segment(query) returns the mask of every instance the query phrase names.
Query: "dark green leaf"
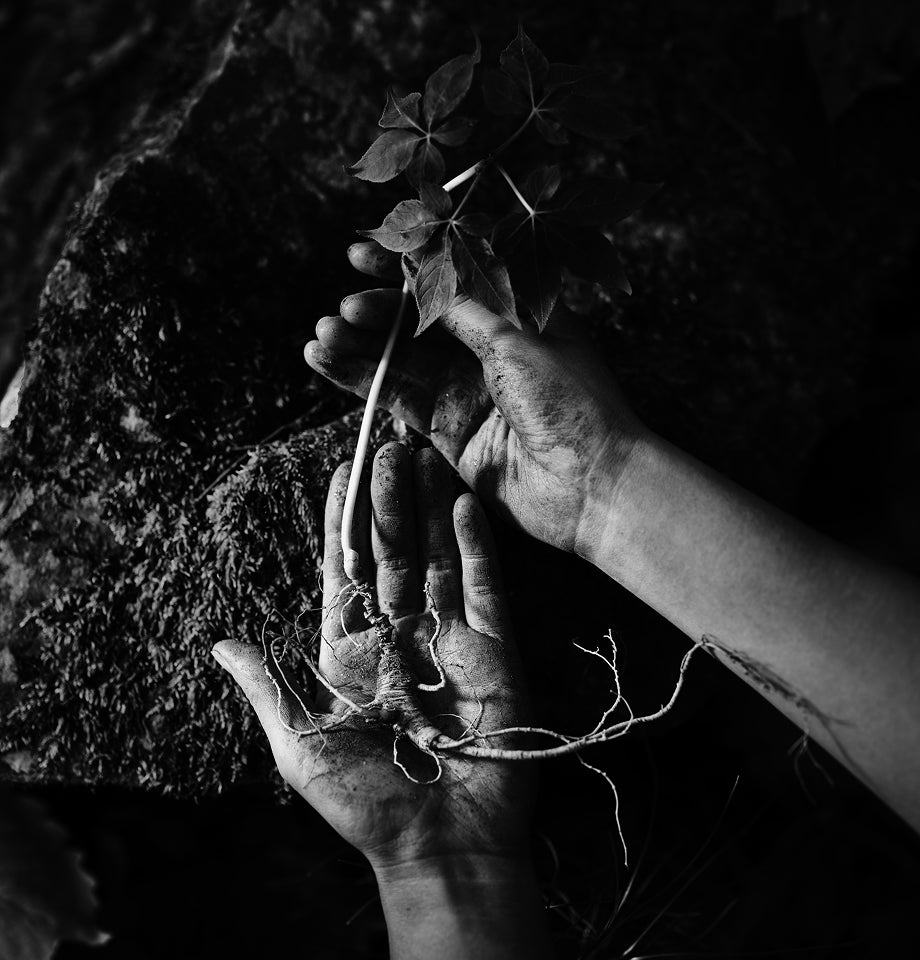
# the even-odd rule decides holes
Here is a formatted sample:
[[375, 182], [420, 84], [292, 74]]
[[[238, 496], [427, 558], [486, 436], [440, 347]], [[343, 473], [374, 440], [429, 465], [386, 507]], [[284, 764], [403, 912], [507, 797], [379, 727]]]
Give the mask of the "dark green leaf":
[[477, 36], [475, 49], [472, 54], [458, 56], [443, 65], [430, 76], [426, 83], [423, 104], [423, 111], [430, 130], [437, 121], [449, 115], [458, 105], [466, 95], [471, 85], [474, 68], [481, 58], [481, 46]]
[[543, 92], [549, 94], [560, 89], [570, 90], [575, 87], [582, 87], [590, 83], [599, 77], [599, 73], [594, 69], [576, 65], [554, 63], [549, 65]]
[[516, 209], [498, 221], [493, 230], [493, 241], [496, 246], [500, 246], [503, 254], [514, 249], [521, 239], [522, 230], [529, 227], [531, 223], [531, 218], [526, 212], [520, 209]]
[[457, 116], [449, 119], [432, 133], [432, 138], [439, 143], [448, 146], [459, 146], [467, 142], [476, 122], [469, 118]]
[[418, 200], [401, 201], [387, 216], [379, 228], [366, 231], [359, 230], [358, 233], [374, 240], [387, 249], [394, 252], [404, 252], [416, 249], [426, 243], [441, 221], [438, 217], [429, 210]]
[[452, 257], [450, 233], [445, 231], [440, 242], [433, 251], [425, 251], [414, 279], [415, 283], [414, 291], [418, 306], [420, 320], [415, 336], [417, 336], [438, 319], [447, 311], [456, 294], [457, 276]]
[[409, 93], [405, 98], [396, 96], [391, 87], [387, 92], [387, 102], [378, 124], [382, 128], [421, 129], [421, 122], [419, 110], [419, 103], [421, 96], [419, 92]]
[[527, 96], [513, 80], [501, 71], [494, 69], [486, 69], [484, 73], [482, 87], [484, 99], [487, 107], [492, 113], [502, 116], [511, 116], [527, 113], [532, 106]]
[[427, 139], [422, 139], [411, 162], [406, 169], [406, 175], [412, 185], [417, 186], [422, 182], [442, 183], [445, 177], [445, 164], [442, 153], [434, 143]]
[[417, 144], [423, 140], [420, 136], [401, 129], [393, 129], [385, 132], [378, 137], [357, 163], [350, 167], [346, 168], [347, 172], [360, 179], [372, 182], [384, 182], [392, 179], [407, 168], [412, 160]]
[[553, 145], [560, 145], [568, 142], [568, 135], [561, 125], [554, 120], [540, 113], [538, 113], [535, 119], [535, 126], [537, 130], [546, 141]]
[[419, 193], [422, 203], [433, 213], [439, 217], [447, 217], [451, 212], [453, 205], [450, 195], [438, 184], [424, 181], [419, 184]]
[[560, 169], [558, 165], [544, 165], [536, 168], [528, 175], [521, 187], [521, 193], [535, 210], [545, 208], [550, 200], [554, 197], [560, 185], [561, 179]]
[[557, 300], [562, 283], [559, 259], [547, 242], [543, 228], [531, 221], [528, 229], [521, 231], [521, 239], [508, 261], [514, 290], [531, 313], [539, 331], [544, 329]]
[[522, 26], [519, 26], [518, 34], [500, 55], [500, 65], [502, 70], [519, 84], [523, 90], [529, 93], [530, 102], [534, 103], [550, 68], [548, 62], [541, 51], [525, 33]]
[[481, 213], [473, 213], [460, 216], [457, 220], [453, 221], [456, 227], [476, 237], [486, 237], [492, 232], [493, 224], [485, 214]]
[[506, 267], [495, 255], [487, 241], [454, 231], [453, 258], [460, 285], [466, 295], [520, 329], [521, 325], [515, 311], [514, 296]]
[[618, 289], [631, 295], [631, 286], [613, 245], [607, 237], [596, 230], [554, 224], [551, 240], [552, 244], [562, 263], [576, 275], [599, 283], [610, 290]]
[[636, 134], [636, 129], [618, 113], [601, 102], [578, 95], [572, 94], [543, 109], [573, 132], [599, 140], [624, 140]]

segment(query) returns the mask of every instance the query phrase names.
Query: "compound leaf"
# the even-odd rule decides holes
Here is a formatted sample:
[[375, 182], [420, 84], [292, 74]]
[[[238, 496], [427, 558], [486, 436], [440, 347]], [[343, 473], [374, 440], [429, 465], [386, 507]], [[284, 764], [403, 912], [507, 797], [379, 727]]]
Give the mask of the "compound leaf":
[[397, 128], [422, 130], [419, 106], [421, 94], [417, 92], [411, 93], [404, 97], [397, 97], [390, 87], [387, 92], [387, 102], [378, 124], [381, 128]]
[[457, 284], [457, 274], [453, 263], [451, 239], [449, 232], [445, 231], [441, 240], [434, 250], [425, 252], [414, 276], [414, 290], [419, 312], [419, 324], [415, 336], [419, 335], [447, 311], [456, 294]]
[[454, 230], [453, 257], [460, 285], [467, 296], [474, 300], [520, 329], [521, 325], [515, 311], [514, 295], [506, 266], [496, 256], [486, 239], [475, 238]]
[[359, 230], [358, 233], [376, 241], [382, 246], [391, 251], [400, 253], [413, 250], [425, 244], [442, 221], [418, 200], [407, 200], [399, 203], [385, 218], [381, 226], [372, 230]]
[[423, 111], [430, 131], [437, 121], [449, 115], [458, 105], [466, 95], [471, 85], [474, 68], [481, 58], [481, 45], [477, 36], [475, 49], [472, 54], [455, 57], [436, 70], [428, 79], [426, 83], [423, 102]]
[[420, 136], [403, 129], [392, 129], [386, 131], [377, 138], [361, 158], [352, 166], [346, 168], [347, 172], [360, 179], [372, 182], [385, 182], [392, 179], [405, 170], [412, 162], [417, 144], [423, 140]]
[[490, 68], [484, 71], [482, 86], [483, 96], [487, 107], [492, 113], [502, 116], [513, 116], [528, 112], [531, 108], [531, 103], [522, 89], [507, 75], [496, 69]]

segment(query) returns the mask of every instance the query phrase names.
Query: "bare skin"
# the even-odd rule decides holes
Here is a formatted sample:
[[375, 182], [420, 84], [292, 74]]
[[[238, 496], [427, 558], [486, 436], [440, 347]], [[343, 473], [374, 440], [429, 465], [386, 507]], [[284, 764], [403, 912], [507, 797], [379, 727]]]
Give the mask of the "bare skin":
[[[437, 329], [401, 346], [380, 403], [427, 435], [475, 491], [512, 522], [543, 541], [583, 556], [651, 605], [787, 714], [916, 828], [920, 826], [920, 583], [873, 563], [799, 524], [649, 431], [635, 418], [597, 354], [580, 337], [550, 328], [542, 337], [530, 330], [519, 331], [470, 301], [458, 296]], [[343, 388], [364, 396], [375, 368], [384, 331], [392, 321], [396, 291], [372, 290], [345, 298], [340, 315], [323, 318], [305, 352], [308, 364]], [[370, 244], [355, 244], [348, 253], [354, 267], [378, 276], [393, 270], [393, 263]]]
[[[432, 784], [415, 783], [393, 762], [394, 731], [381, 724], [300, 737], [286, 728], [310, 730], [310, 722], [293, 695], [281, 699], [263, 666], [261, 649], [250, 644], [224, 640], [213, 653], [240, 685], [259, 715], [281, 775], [350, 843], [365, 854], [375, 870], [387, 919], [393, 957], [496, 958], [511, 955], [546, 957], [541, 901], [529, 859], [529, 820], [534, 794], [533, 770], [502, 763], [445, 757], [441, 777]], [[357, 520], [364, 540], [362, 556], [373, 556], [378, 601], [415, 654], [413, 668], [422, 681], [437, 687], [438, 676], [426, 646], [435, 624], [426, 609], [425, 583], [441, 620], [438, 651], [447, 681], [441, 690], [419, 693], [426, 712], [444, 729], [460, 735], [475, 718], [490, 727], [526, 722], [526, 705], [488, 525], [476, 499], [468, 493], [454, 502], [448, 468], [434, 450], [423, 450], [413, 458], [404, 447], [392, 443], [378, 452]], [[357, 601], [342, 604], [343, 589], [350, 586], [342, 565], [340, 529], [348, 466], [336, 472], [327, 499], [323, 576], [324, 614], [318, 666], [330, 684], [356, 703], [371, 702], [377, 689], [377, 640]], [[299, 700], [312, 712], [343, 716], [347, 705], [320, 685], [313, 700], [297, 687]], [[426, 781], [437, 773], [432, 761], [402, 741], [398, 755], [416, 781]]]

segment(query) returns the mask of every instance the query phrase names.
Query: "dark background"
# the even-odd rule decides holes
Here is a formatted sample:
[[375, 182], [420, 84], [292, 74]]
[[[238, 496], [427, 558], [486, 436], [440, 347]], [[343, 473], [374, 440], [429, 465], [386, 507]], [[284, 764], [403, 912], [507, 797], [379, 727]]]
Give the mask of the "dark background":
[[[268, 279], [221, 288], [227, 302], [250, 297], [233, 321], [241, 342], [214, 361], [236, 363], [258, 316], [269, 316], [257, 339], [261, 369], [240, 374], [259, 389], [233, 425], [204, 389], [188, 402], [216, 439], [252, 444], [270, 429], [323, 403], [295, 358], [314, 320], [355, 287], [340, 252], [379, 201], [336, 179], [341, 157], [366, 145], [387, 80], [417, 88], [430, 68], [469, 46], [469, 25], [482, 35], [487, 60], [513, 35], [518, 16], [553, 60], [602, 63], [618, 75], [624, 109], [644, 132], [598, 162], [665, 187], [617, 236], [636, 295], [614, 304], [594, 290], [572, 289], [569, 301], [588, 316], [630, 399], [652, 427], [812, 525], [889, 563], [920, 574], [917, 263], [920, 150], [920, 28], [912, 2], [672, 3], [520, 4], [498, 12], [489, 5], [264, 4], [264, 22], [327, 32], [321, 66], [331, 98], [352, 116], [272, 143], [281, 165], [297, 135], [309, 140], [317, 195], [283, 210], [288, 173], [241, 172], [252, 131], [233, 110], [255, 97], [246, 73], [184, 131], [196, 164], [232, 143], [239, 168], [213, 163], [214, 178], [240, 195], [200, 211], [193, 191], [176, 188], [175, 167], [142, 172], [118, 200], [125, 222], [153, 223], [150, 236], [186, 229], [195, 252], [214, 240], [205, 222], [214, 210], [258, 207], [251, 226], [266, 252]], [[534, 850], [561, 956], [889, 956], [917, 949], [918, 843], [912, 834], [817, 748], [800, 755], [797, 730], [717, 665], [700, 657], [675, 715], [632, 739], [589, 756], [618, 782], [631, 861], [624, 871], [604, 782], [572, 762], [544, 765]], [[384, 933], [373, 881], [359, 857], [271, 779], [264, 747], [234, 700], [226, 729], [242, 732], [232, 763], [216, 746], [165, 745], [144, 776], [135, 776], [135, 731], [98, 729], [98, 753], [68, 772], [42, 760], [18, 779], [68, 830], [98, 885], [101, 925], [114, 936], [105, 948], [64, 947], [60, 957], [250, 957], [294, 949], [315, 956], [381, 956]], [[39, 359], [56, 349], [64, 321], [37, 308], [39, 295], [68, 237], [81, 235], [93, 213], [81, 200], [120, 150], [129, 157], [194, 88], [199, 67], [240, 15], [241, 4], [54, 2], [0, 5], [0, 161], [4, 175], [0, 226], [2, 377], [11, 377], [28, 342]], [[675, 630], [591, 571], [505, 533], [502, 542], [522, 646], [544, 722], [569, 730], [593, 723], [607, 690], [565, 640], [594, 644], [612, 626], [621, 642], [625, 683], [637, 706], [661, 702], [685, 644]], [[246, 226], [209, 251], [201, 282], [187, 294], [205, 342], [212, 317], [195, 303], [253, 257]], [[44, 720], [17, 706], [4, 749], [23, 751]], [[81, 624], [35, 677], [69, 659], [93, 663]], [[29, 695], [84, 730], [83, 713], [30, 678]], [[22, 464], [38, 456], [20, 436], [5, 483], [34, 482]], [[171, 256], [138, 231], [138, 261]], [[314, 224], [341, 221], [338, 231], [299, 232], [298, 217]], [[202, 476], [211, 480], [226, 463], [200, 456]], [[164, 271], [159, 296], [166, 299], [176, 278]], [[263, 73], [275, 59], [250, 60]], [[77, 387], [61, 373], [62, 394]], [[181, 170], [196, 184], [192, 160]]]

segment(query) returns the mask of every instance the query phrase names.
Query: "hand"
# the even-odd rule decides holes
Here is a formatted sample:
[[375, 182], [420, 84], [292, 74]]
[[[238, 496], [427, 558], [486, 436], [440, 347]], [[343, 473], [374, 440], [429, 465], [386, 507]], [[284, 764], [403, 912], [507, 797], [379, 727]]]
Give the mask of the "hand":
[[[417, 653], [416, 674], [423, 683], [439, 679], [426, 647], [434, 626], [422, 587], [427, 583], [442, 625], [437, 649], [448, 681], [441, 691], [420, 694], [428, 716], [443, 732], [457, 736], [472, 722], [486, 730], [525, 722], [521, 681], [488, 525], [476, 499], [468, 493], [453, 502], [448, 468], [435, 450], [425, 449], [413, 457], [398, 443], [379, 450], [355, 526], [366, 541], [360, 554], [374, 557], [379, 605]], [[215, 647], [215, 655], [239, 683], [259, 715], [282, 776], [349, 842], [365, 854], [378, 872], [406, 874], [407, 870], [481, 858], [512, 864], [528, 861], [529, 817], [535, 783], [530, 765], [446, 758], [437, 783], [415, 784], [394, 762], [394, 730], [382, 722], [300, 737], [285, 728], [309, 729], [309, 721], [293, 697], [284, 698], [279, 715], [276, 689], [265, 672], [260, 647], [226, 640]], [[325, 679], [355, 704], [373, 701], [377, 682], [376, 638], [363, 615], [360, 597], [343, 604], [350, 584], [343, 571], [339, 529], [349, 469], [345, 465], [335, 473], [327, 499], [323, 575], [323, 620], [318, 666]], [[419, 782], [433, 778], [436, 762], [401, 740], [398, 755]], [[348, 708], [321, 685], [312, 702], [301, 688], [296, 691], [307, 710], [341, 716]]]
[[[589, 344], [571, 330], [552, 323], [542, 335], [530, 328], [520, 331], [465, 297], [457, 297], [439, 324], [417, 339], [404, 338], [384, 383], [381, 404], [427, 436], [477, 493], [494, 504], [505, 517], [542, 541], [593, 560], [603, 513], [643, 428], [626, 405], [610, 373]], [[345, 389], [366, 397], [398, 299], [398, 288], [371, 290], [345, 298], [339, 316], [322, 317], [317, 326], [317, 339], [306, 345], [305, 356], [311, 367]], [[349, 248], [350, 262], [362, 272], [396, 278], [399, 262], [374, 243], [358, 243]], [[409, 334], [413, 327], [411, 316], [405, 323]]]

